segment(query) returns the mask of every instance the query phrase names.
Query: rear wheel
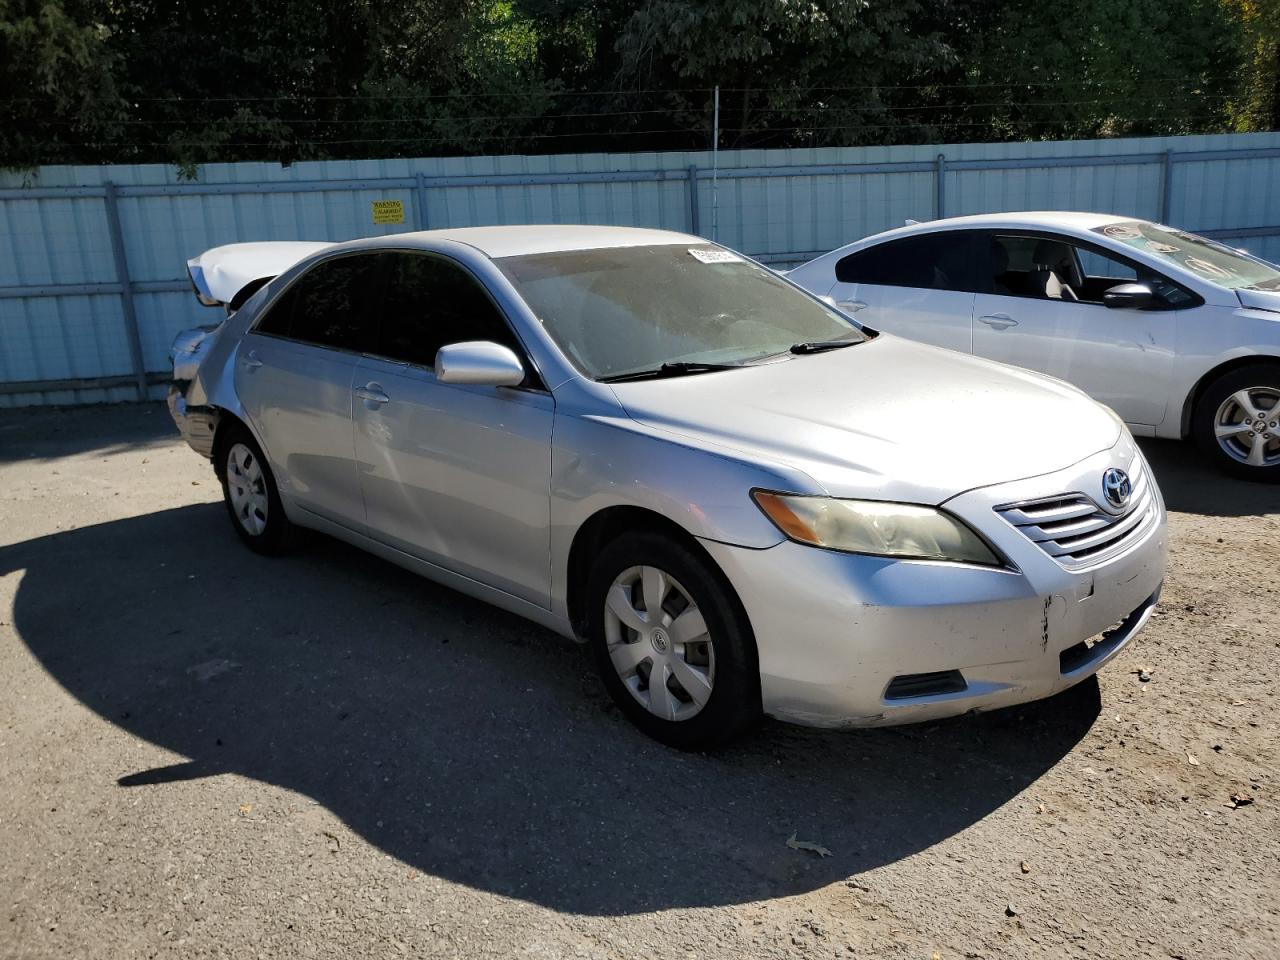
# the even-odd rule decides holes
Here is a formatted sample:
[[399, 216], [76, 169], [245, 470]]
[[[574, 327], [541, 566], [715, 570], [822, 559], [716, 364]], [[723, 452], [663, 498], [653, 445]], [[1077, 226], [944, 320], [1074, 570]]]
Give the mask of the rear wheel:
[[291, 524], [285, 515], [271, 470], [257, 443], [245, 427], [238, 425], [228, 428], [228, 433], [220, 439], [215, 456], [215, 466], [223, 489], [224, 501], [236, 532], [251, 549], [264, 554], [278, 553], [283, 549], [291, 531]]
[[1229, 372], [1211, 383], [1199, 400], [1193, 416], [1193, 433], [1201, 449], [1225, 471], [1244, 479], [1267, 482], [1280, 482], [1280, 364], [1256, 364]]
[[759, 674], [754, 640], [744, 614], [724, 576], [705, 558], [672, 539], [650, 534], [627, 534], [607, 545], [593, 566], [588, 592], [591, 616], [591, 641], [605, 686], [623, 713], [650, 736], [680, 749], [709, 749], [737, 735], [760, 716]]

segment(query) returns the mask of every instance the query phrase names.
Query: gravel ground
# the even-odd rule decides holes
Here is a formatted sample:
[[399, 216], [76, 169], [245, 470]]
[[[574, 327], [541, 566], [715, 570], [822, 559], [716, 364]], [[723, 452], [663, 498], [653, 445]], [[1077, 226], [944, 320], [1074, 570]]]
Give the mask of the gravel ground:
[[[1100, 676], [1051, 701], [996, 714], [894, 730], [822, 734], [772, 723], [716, 756], [681, 755], [642, 738], [610, 706], [583, 651], [531, 626], [326, 538], [307, 536], [291, 556], [269, 561], [242, 549], [226, 521], [210, 467], [181, 444], [158, 405], [0, 413], [0, 957], [532, 957], [1273, 958], [1280, 954], [1280, 788], [1275, 687], [1280, 659], [1280, 490], [1221, 479], [1178, 444], [1145, 444], [1172, 511], [1172, 567], [1161, 607], [1145, 634]], [[787, 847], [792, 833], [831, 849], [829, 858]]]

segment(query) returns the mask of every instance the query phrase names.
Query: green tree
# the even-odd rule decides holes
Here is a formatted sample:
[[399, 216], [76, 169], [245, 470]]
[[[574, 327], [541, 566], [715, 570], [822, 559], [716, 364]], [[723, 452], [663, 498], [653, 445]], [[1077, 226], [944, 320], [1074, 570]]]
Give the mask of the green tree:
[[1224, 6], [1240, 24], [1244, 37], [1242, 89], [1230, 108], [1234, 125], [1238, 130], [1280, 129], [1280, 4], [1272, 0], [1224, 0]]
[[121, 56], [111, 45], [113, 37], [106, 23], [107, 5], [89, 0], [0, 0], [0, 162], [18, 168], [77, 159], [107, 159], [115, 152], [111, 144], [119, 133], [128, 108], [115, 79]]
[[1028, 139], [1191, 133], [1224, 128], [1229, 100], [1238, 85], [1241, 54], [1241, 26], [1217, 0], [1080, 0], [1062, 11], [1063, 17], [1045, 17], [1044, 8], [1008, 1], [997, 3], [976, 0], [956, 8], [952, 34], [962, 53], [954, 68], [941, 77], [948, 85], [931, 94], [939, 130], [971, 131], [965, 138]]

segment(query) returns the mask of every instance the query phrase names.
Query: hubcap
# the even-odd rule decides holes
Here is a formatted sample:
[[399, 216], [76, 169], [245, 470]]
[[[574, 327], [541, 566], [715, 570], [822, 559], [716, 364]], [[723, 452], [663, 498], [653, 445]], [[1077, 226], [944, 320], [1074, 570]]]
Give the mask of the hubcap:
[[227, 483], [229, 497], [237, 520], [246, 532], [254, 536], [261, 535], [267, 526], [268, 500], [263, 471], [256, 455], [247, 445], [236, 443], [229, 449], [227, 463]]
[[1280, 416], [1280, 387], [1253, 387], [1240, 390], [1225, 399], [1216, 413], [1214, 423], [1215, 436], [1222, 450], [1237, 461], [1251, 466], [1266, 467], [1280, 464], [1280, 437], [1276, 433], [1274, 424]]
[[703, 616], [686, 589], [667, 573], [652, 566], [636, 566], [623, 571], [614, 581], [607, 595], [605, 614], [605, 634], [611, 662], [630, 694], [649, 712], [665, 720], [682, 721], [697, 715], [707, 703], [713, 689], [715, 669], [714, 648]]

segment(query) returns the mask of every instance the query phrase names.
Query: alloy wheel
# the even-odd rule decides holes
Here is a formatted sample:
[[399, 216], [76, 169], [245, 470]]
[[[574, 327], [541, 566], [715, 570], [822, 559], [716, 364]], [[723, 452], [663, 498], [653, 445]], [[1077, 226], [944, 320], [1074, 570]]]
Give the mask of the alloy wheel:
[[251, 535], [260, 536], [267, 526], [269, 501], [263, 469], [255, 452], [243, 443], [236, 443], [229, 449], [227, 463], [227, 490], [237, 520], [245, 531]]
[[634, 566], [623, 571], [612, 583], [606, 598], [605, 633], [610, 661], [631, 696], [653, 715], [668, 721], [684, 721], [700, 713], [712, 694], [715, 675], [714, 648], [704, 617], [688, 591], [667, 572], [652, 566]]
[[1221, 449], [1234, 460], [1255, 467], [1268, 467], [1280, 464], [1280, 389], [1273, 387], [1251, 387], [1236, 391], [1223, 401], [1216, 412], [1213, 425], [1215, 437]]

